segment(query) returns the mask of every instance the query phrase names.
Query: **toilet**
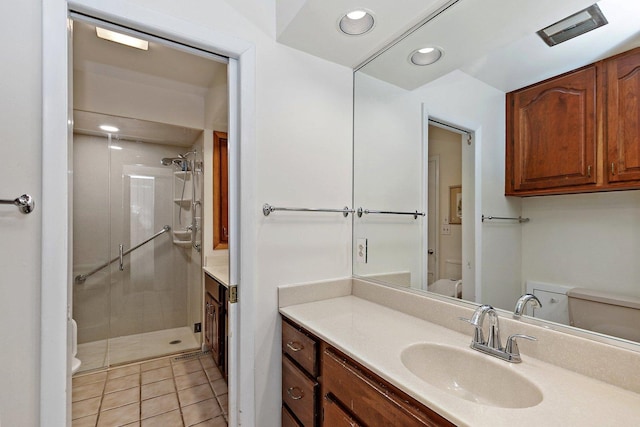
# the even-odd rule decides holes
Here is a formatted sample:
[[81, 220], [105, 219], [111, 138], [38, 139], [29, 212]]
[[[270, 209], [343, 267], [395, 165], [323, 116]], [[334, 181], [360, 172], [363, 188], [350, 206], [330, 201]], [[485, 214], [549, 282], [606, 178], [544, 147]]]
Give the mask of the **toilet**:
[[583, 288], [573, 288], [567, 291], [570, 324], [576, 327], [618, 337], [632, 341], [640, 342], [640, 298]]
[[77, 324], [75, 320], [71, 319], [72, 332], [72, 364], [71, 362], [72, 375], [76, 373], [79, 369], [81, 365], [81, 361], [77, 357]]
[[428, 285], [427, 290], [438, 294], [458, 298], [462, 298], [462, 277], [461, 260], [447, 259], [445, 262], [445, 269], [444, 278], [436, 281]]

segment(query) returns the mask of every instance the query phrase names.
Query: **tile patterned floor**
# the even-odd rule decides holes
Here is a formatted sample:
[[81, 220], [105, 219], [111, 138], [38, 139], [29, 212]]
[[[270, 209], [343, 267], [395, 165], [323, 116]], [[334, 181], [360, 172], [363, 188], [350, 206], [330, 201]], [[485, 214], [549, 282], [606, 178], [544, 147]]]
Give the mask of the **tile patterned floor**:
[[180, 359], [173, 356], [112, 368], [100, 372], [74, 376], [73, 380], [72, 399], [72, 427], [116, 427], [120, 426], [135, 427], [184, 427], [197, 426], [226, 427], [228, 414], [227, 386], [211, 355], [205, 354], [197, 357]]

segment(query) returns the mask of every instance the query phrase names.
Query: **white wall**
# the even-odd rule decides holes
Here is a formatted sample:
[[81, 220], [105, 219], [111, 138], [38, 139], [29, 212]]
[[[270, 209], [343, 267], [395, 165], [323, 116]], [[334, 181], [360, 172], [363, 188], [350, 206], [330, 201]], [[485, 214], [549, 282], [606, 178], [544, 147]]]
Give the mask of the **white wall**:
[[535, 197], [523, 199], [523, 216], [532, 218], [529, 223], [523, 224], [522, 281], [531, 280], [594, 289], [640, 297], [640, 264], [637, 255], [640, 251], [640, 191], [622, 191], [618, 192]]
[[[475, 79], [460, 71], [455, 71], [411, 92], [403, 90], [367, 76], [358, 76], [357, 85], [366, 81], [368, 109], [380, 109], [360, 126], [356, 119], [356, 142], [360, 137], [358, 132], [367, 131], [364, 141], [371, 150], [391, 144], [400, 151], [405, 149], [403, 143], [413, 147], [412, 157], [408, 157], [397, 168], [404, 164], [409, 172], [416, 167], [417, 147], [422, 138], [423, 120], [421, 113], [423, 109], [429, 116], [475, 132], [472, 145], [462, 144], [463, 173], [462, 180], [463, 189], [475, 187], [476, 191], [463, 191], [463, 240], [462, 244], [463, 272], [463, 297], [503, 308], [511, 308], [521, 293], [520, 274], [521, 229], [519, 225], [481, 223], [480, 217], [483, 213], [496, 216], [520, 216], [520, 199], [504, 197], [504, 161], [505, 139], [504, 128], [505, 118], [504, 93]], [[394, 194], [395, 199], [421, 187], [414, 178], [409, 189], [402, 188], [404, 194]], [[369, 170], [369, 176], [374, 178], [382, 166], [381, 162]], [[381, 123], [393, 132], [375, 134]], [[361, 161], [356, 147], [355, 174], [359, 176], [358, 168]], [[360, 198], [358, 185], [355, 190], [356, 198]], [[407, 256], [415, 257], [418, 252], [414, 251]], [[367, 129], [366, 124], [370, 124], [373, 131]], [[395, 155], [387, 149], [386, 154]], [[356, 114], [361, 109], [358, 104]]]
[[[355, 79], [354, 144], [354, 198], [355, 208], [389, 211], [425, 211], [426, 194], [423, 185], [423, 167], [427, 156], [423, 147], [422, 112], [419, 104], [412, 103], [412, 93], [361, 73], [357, 73]], [[424, 264], [419, 254], [423, 251], [423, 238], [426, 228], [425, 217], [414, 218], [410, 216], [369, 214], [354, 220], [354, 239], [368, 239], [367, 263], [357, 262], [354, 266], [354, 274], [365, 276], [387, 273], [410, 273], [410, 281], [398, 284], [422, 289]]]
[[[519, 199], [504, 197], [504, 154], [505, 141], [504, 130], [505, 116], [504, 93], [475, 79], [460, 71], [455, 71], [414, 91], [416, 98], [423, 101], [430, 116], [467, 129], [475, 131], [475, 140], [471, 146], [463, 143], [463, 189], [476, 185], [475, 202], [476, 211], [471, 215], [463, 214], [463, 256], [464, 298], [468, 299], [470, 294], [468, 277], [472, 275], [479, 286], [475, 286], [477, 294], [475, 298], [477, 302], [488, 303], [501, 308], [509, 308], [520, 294], [520, 226], [497, 227], [480, 221], [481, 214], [518, 216], [520, 212]], [[476, 169], [470, 177], [464, 162], [473, 147]], [[475, 234], [475, 248], [469, 246], [469, 237], [468, 233]], [[473, 251], [476, 257], [476, 265], [469, 265]]]
[[160, 82], [162, 86], [154, 83], [155, 79], [150, 76], [136, 74], [104, 65], [99, 67], [94, 67], [90, 70], [74, 70], [74, 108], [87, 111], [98, 111], [102, 113], [117, 116], [134, 118], [200, 129], [204, 128], [205, 118], [205, 95], [190, 85], [174, 83], [170, 85], [165, 79]]
[[[1, 2], [0, 7], [0, 42], [4, 60], [0, 65], [0, 112], [0, 128], [2, 132], [2, 154], [7, 159], [0, 171], [0, 198], [9, 200], [27, 192], [36, 199], [36, 211], [24, 216], [14, 206], [0, 205], [0, 232], [2, 239], [0, 246], [0, 268], [2, 275], [0, 282], [0, 336], [3, 340], [0, 355], [0, 423], [4, 426], [36, 426], [39, 420], [40, 332], [40, 252], [41, 220], [43, 211], [41, 192], [41, 68], [41, 1], [27, 0], [18, 2]], [[22, 34], [17, 44], [15, 34]]]

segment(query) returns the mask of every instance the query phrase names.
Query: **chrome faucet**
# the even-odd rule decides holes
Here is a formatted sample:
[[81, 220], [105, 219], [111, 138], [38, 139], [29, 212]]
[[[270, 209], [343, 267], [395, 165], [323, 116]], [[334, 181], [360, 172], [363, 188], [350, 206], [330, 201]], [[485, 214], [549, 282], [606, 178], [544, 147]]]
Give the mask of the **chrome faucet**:
[[[499, 321], [498, 314], [492, 306], [488, 305], [480, 305], [475, 311], [470, 319], [462, 318], [459, 319], [470, 323], [474, 328], [474, 335], [470, 347], [476, 350], [513, 363], [520, 363], [521, 359], [516, 339], [520, 338], [537, 341], [536, 337], [520, 334], [509, 335], [505, 347], [502, 347], [500, 335]], [[489, 328], [487, 340], [485, 340], [483, 329], [484, 320], [487, 315], [489, 318]]]
[[526, 293], [519, 298], [516, 305], [514, 312], [514, 318], [518, 318], [523, 315], [526, 309], [527, 303], [531, 302], [531, 306], [534, 307], [541, 308], [542, 304], [538, 298], [534, 294]]

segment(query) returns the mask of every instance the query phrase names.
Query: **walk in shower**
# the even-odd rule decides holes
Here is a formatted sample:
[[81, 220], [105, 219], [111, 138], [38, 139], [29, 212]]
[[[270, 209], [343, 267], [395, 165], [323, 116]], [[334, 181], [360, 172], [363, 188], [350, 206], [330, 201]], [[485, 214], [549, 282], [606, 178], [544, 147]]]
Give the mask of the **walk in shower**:
[[[201, 265], [202, 159], [203, 133], [199, 130], [82, 111], [74, 111], [73, 170], [73, 318], [77, 322], [78, 358], [82, 363], [80, 372], [193, 349], [201, 347], [202, 298]], [[100, 123], [110, 125], [117, 129], [99, 130]]]

